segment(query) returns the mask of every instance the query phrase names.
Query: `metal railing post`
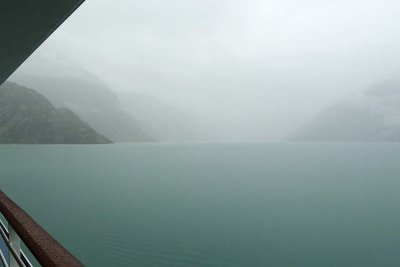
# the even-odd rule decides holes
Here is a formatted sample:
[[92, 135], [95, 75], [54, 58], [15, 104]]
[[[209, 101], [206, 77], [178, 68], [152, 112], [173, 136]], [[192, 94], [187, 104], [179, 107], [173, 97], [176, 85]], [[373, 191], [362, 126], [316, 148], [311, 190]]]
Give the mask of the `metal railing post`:
[[[20, 252], [21, 241], [20, 238], [18, 235], [10, 225], [9, 226], [9, 240], [10, 244], [14, 249], [15, 251]], [[10, 264], [9, 266], [12, 267], [18, 267], [20, 266], [17, 261], [12, 254], [10, 250], [9, 254]]]

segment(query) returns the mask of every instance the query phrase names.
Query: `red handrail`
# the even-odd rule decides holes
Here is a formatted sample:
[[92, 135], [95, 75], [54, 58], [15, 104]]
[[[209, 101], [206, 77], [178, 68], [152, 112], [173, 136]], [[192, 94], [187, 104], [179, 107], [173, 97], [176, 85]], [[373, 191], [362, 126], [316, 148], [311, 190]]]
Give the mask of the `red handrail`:
[[41, 265], [45, 267], [54, 267], [58, 266], [63, 267], [69, 267], [82, 266], [84, 265], [68, 251], [45, 230], [37, 223], [23, 210], [5, 194], [0, 190], [0, 211], [5, 218]]

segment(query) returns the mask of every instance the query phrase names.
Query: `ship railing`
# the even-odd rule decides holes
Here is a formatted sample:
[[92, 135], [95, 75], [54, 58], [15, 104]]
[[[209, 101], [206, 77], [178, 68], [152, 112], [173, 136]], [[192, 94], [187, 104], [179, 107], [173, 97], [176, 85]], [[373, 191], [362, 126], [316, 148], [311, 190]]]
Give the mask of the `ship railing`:
[[32, 263], [30, 262], [28, 258], [22, 250], [21, 247], [21, 241], [19, 237], [11, 227], [7, 228], [0, 218], [0, 233], [3, 240], [3, 244], [1, 244], [0, 249], [0, 259], [2, 266], [7, 267], [22, 266], [29, 267], [33, 267]]
[[84, 265], [76, 258], [57, 241], [42, 227], [36, 222], [22, 209], [5, 194], [0, 190], [0, 213], [7, 222], [8, 227], [0, 220], [0, 263], [5, 267], [33, 267], [28, 258], [21, 249], [22, 242], [41, 266], [48, 267], [53, 267], [57, 266], [64, 267], [76, 267]]

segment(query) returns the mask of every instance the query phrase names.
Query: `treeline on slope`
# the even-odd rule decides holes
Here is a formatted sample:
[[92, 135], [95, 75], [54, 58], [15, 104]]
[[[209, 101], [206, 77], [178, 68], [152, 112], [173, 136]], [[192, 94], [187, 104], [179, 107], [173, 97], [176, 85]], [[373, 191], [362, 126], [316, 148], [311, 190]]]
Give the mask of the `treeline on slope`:
[[102, 144], [111, 142], [109, 139], [99, 134], [70, 110], [66, 108], [56, 108], [43, 96], [33, 90], [14, 83], [6, 82], [0, 86], [0, 143], [9, 143], [16, 144], [20, 143], [31, 144], [84, 144], [88, 143], [93, 144]]

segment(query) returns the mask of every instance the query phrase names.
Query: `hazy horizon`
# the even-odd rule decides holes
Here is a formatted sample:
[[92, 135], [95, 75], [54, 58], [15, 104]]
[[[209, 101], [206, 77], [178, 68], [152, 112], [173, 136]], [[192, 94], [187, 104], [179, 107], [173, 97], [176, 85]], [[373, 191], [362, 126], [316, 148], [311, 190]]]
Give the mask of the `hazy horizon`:
[[71, 62], [94, 74], [112, 90], [121, 95], [132, 92], [138, 92], [155, 97], [183, 112], [190, 114], [215, 126], [215, 130], [230, 141], [276, 141], [281, 140], [312, 119], [318, 112], [339, 101], [359, 94], [376, 83], [397, 78], [400, 38], [397, 33], [399, 2], [393, 1], [294, 1], [235, 1], [219, 0], [209, 1], [179, 0], [171, 2], [155, 1], [113, 1], [98, 0], [86, 2], [17, 70], [17, 74], [34, 71], [39, 76], [68, 74], [61, 69], [49, 68], [40, 63], [40, 57], [46, 57], [64, 62]]

